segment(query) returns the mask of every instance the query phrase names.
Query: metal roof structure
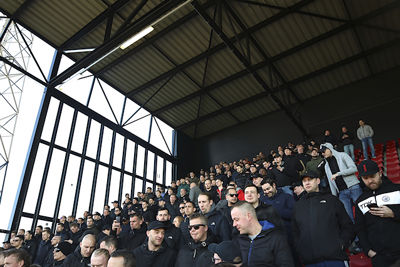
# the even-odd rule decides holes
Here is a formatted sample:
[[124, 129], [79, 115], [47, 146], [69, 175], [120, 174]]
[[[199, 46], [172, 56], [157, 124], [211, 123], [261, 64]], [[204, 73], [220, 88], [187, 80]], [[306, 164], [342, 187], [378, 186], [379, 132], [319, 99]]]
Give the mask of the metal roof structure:
[[[175, 129], [181, 130], [192, 138], [198, 138], [278, 110], [283, 110], [293, 123], [306, 134], [295, 110], [295, 106], [312, 97], [400, 65], [400, 1], [386, 0], [280, 0], [238, 0], [190, 1], [174, 12], [169, 12], [185, 2], [181, 0], [92, 0], [88, 1], [50, 0], [2, 0], [0, 4], [0, 11], [6, 14], [60, 51], [88, 48], [95, 48], [89, 52], [68, 54], [76, 63], [46, 83], [50, 86], [59, 85], [75, 74], [87, 68], [95, 75], [109, 84]], [[117, 49], [122, 42], [158, 20], [153, 31], [124, 50]]]

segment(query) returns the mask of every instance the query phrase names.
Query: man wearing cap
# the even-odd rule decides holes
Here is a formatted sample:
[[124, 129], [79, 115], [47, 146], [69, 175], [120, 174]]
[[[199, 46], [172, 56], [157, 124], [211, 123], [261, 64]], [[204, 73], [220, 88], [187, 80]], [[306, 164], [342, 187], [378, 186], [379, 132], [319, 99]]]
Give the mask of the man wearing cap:
[[273, 224], [267, 221], [258, 221], [255, 210], [251, 204], [246, 202], [239, 202], [232, 208], [231, 213], [233, 225], [240, 233], [237, 239], [233, 240], [240, 246], [241, 257], [246, 266], [259, 266], [257, 267], [278, 266], [282, 267], [290, 266], [290, 267], [294, 266], [289, 247], [283, 229], [276, 228]]
[[223, 263], [229, 263], [236, 267], [238, 267], [242, 266], [241, 252], [237, 244], [232, 241], [224, 241], [218, 244], [217, 243], [213, 243], [208, 246], [208, 250], [213, 253], [214, 253], [213, 257], [213, 261], [215, 265], [217, 265]]
[[394, 184], [388, 179], [384, 177], [378, 166], [374, 161], [368, 160], [364, 160], [358, 166], [359, 175], [364, 183], [366, 187], [363, 193], [356, 202], [355, 219], [357, 232], [363, 252], [371, 258], [374, 267], [380, 267], [391, 266], [395, 261], [400, 259], [400, 185]]
[[71, 244], [67, 242], [60, 242], [54, 249], [53, 251], [54, 265], [51, 266], [62, 266], [65, 259], [69, 254], [73, 252], [73, 248]]
[[148, 228], [146, 233], [147, 237], [147, 240], [133, 251], [134, 257], [135, 255], [137, 265], [141, 267], [150, 267], [154, 266], [167, 267], [173, 267], [175, 262], [175, 258], [176, 254], [174, 250], [170, 248], [163, 242], [164, 240], [165, 231], [166, 227], [164, 223], [159, 221], [153, 221], [149, 223]]
[[348, 215], [354, 223], [353, 212], [353, 204], [358, 198], [361, 194], [362, 190], [359, 184], [360, 183], [358, 179], [355, 174], [357, 170], [357, 168], [350, 156], [344, 152], [340, 152], [336, 151], [330, 143], [326, 143], [321, 145], [321, 152], [326, 161], [324, 169], [327, 177], [330, 189], [332, 194], [339, 197], [340, 201], [344, 204], [346, 211]]
[[338, 198], [329, 193], [319, 191], [320, 179], [316, 173], [308, 172], [302, 176], [303, 186], [307, 193], [304, 198], [295, 203], [292, 220], [294, 240], [297, 252], [305, 266], [318, 266], [345, 267], [348, 259], [345, 249], [350, 245], [354, 238], [355, 234], [353, 224], [346, 212], [345, 208]]

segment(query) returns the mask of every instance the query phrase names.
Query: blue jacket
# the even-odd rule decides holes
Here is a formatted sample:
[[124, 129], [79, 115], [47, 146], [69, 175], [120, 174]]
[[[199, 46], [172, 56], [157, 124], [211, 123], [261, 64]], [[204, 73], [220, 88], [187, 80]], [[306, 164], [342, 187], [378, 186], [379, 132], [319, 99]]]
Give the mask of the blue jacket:
[[277, 189], [277, 193], [273, 197], [269, 198], [268, 196], [264, 195], [261, 197], [261, 201], [265, 203], [266, 204], [272, 205], [274, 208], [279, 214], [284, 221], [284, 222], [288, 221], [290, 222], [292, 215], [293, 208], [294, 204], [294, 200], [293, 196], [283, 192], [281, 189]]

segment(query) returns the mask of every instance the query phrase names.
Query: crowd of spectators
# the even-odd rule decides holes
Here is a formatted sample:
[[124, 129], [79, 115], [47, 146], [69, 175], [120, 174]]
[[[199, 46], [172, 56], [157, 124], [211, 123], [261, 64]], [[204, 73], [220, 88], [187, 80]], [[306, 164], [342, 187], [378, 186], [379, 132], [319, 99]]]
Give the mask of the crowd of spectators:
[[[175, 180], [166, 188], [157, 185], [155, 192], [151, 187], [132, 198], [128, 193], [122, 203], [113, 201], [111, 206], [105, 205], [102, 213], [96, 212], [92, 214], [86, 211], [81, 218], [61, 216], [53, 233], [50, 228], [37, 226], [34, 232], [21, 229], [12, 232], [9, 241], [3, 243], [3, 249], [0, 253], [0, 266], [74, 266], [138, 266], [142, 267], [153, 266], [200, 267], [217, 266], [333, 266], [346, 266], [350, 254], [363, 253], [372, 259], [373, 266], [389, 267], [400, 259], [400, 185], [391, 183], [372, 160], [364, 160], [357, 167], [354, 162], [354, 148], [349, 147], [352, 136], [344, 126], [342, 132], [342, 142], [336, 141], [326, 130], [320, 146], [314, 140], [307, 144], [294, 144], [290, 142], [285, 146], [279, 146], [267, 155], [261, 152], [252, 159], [241, 159], [231, 163], [221, 162], [211, 167]], [[339, 143], [347, 153], [337, 150]]]

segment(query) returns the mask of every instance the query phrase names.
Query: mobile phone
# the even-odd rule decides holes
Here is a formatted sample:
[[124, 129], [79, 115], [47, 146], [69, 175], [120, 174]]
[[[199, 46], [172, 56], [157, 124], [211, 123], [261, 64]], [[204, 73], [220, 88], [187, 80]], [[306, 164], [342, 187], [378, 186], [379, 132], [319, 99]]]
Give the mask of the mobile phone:
[[370, 203], [366, 206], [370, 209], [373, 208], [377, 208], [378, 207], [376, 203]]
[[116, 220], [119, 224], [121, 221], [121, 220], [120, 216], [116, 216]]

